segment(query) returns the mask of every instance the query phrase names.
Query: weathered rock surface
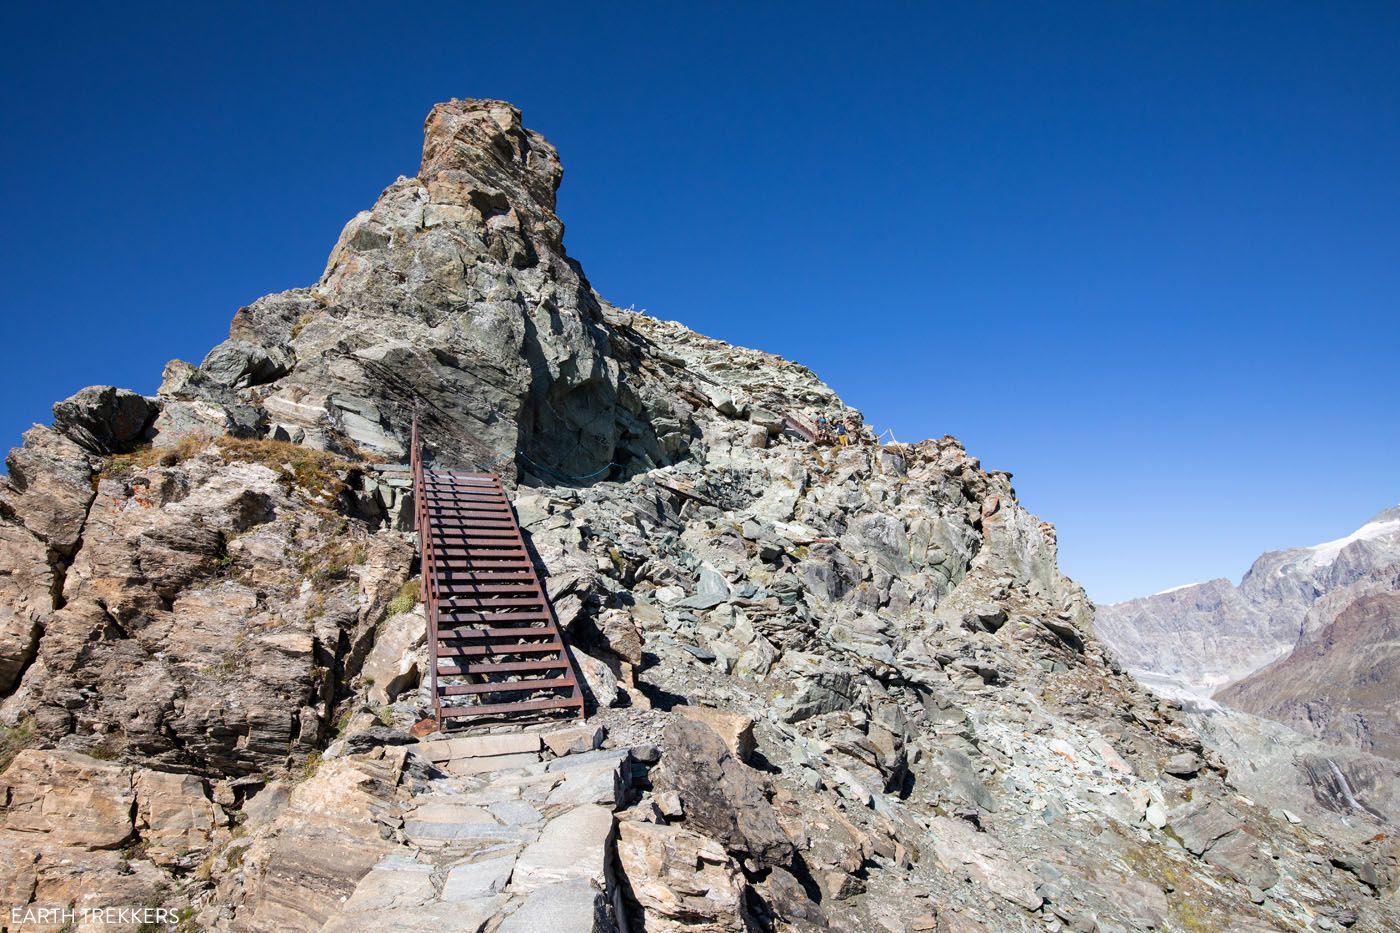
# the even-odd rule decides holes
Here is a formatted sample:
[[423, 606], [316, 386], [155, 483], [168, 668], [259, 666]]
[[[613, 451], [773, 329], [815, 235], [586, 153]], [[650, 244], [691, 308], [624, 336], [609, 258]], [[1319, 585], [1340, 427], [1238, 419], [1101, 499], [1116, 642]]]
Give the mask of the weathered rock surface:
[[[554, 198], [562, 174], [555, 150], [500, 101], [450, 101], [429, 115], [421, 167], [348, 224], [317, 283], [252, 302], [201, 365], [171, 362], [156, 401], [98, 388], [79, 395], [50, 429], [29, 431], [0, 492], [0, 711], [7, 754], [26, 745], [5, 774], [0, 884], [11, 904], [166, 899], [212, 930], [614, 930], [625, 911], [633, 929], [1112, 930], [1394, 926], [1400, 858], [1388, 835], [1316, 833], [1312, 816], [1248, 798], [1178, 704], [1154, 698], [1121, 673], [1094, 634], [1090, 600], [1057, 570], [1055, 530], [1020, 507], [1009, 474], [987, 470], [953, 438], [884, 447], [858, 427], [848, 448], [813, 445], [808, 428], [820, 416], [861, 419], [805, 367], [606, 304], [565, 254]], [[415, 408], [435, 460], [501, 470], [576, 654], [585, 661], [607, 735], [488, 732], [408, 743], [428, 713], [415, 615], [394, 599], [414, 573], [404, 447]]]
[[705, 933], [747, 933], [743, 900], [746, 885], [737, 866], [718, 842], [684, 828], [629, 821], [620, 822], [617, 854], [635, 912], [646, 919], [647, 930]]
[[663, 741], [663, 756], [660, 773], [652, 780], [659, 793], [673, 793], [680, 799], [687, 825], [721, 842], [725, 848], [764, 868], [787, 863], [793, 855], [793, 845], [778, 823], [777, 815], [770, 804], [760, 774], [738, 760], [719, 735], [703, 723], [677, 718], [667, 727]]

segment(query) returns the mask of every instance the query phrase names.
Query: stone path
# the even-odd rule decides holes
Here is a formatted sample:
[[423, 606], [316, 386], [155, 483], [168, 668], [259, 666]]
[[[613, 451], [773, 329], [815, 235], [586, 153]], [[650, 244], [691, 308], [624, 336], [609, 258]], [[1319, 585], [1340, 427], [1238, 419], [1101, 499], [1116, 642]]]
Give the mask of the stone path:
[[629, 749], [599, 749], [603, 729], [584, 725], [556, 730], [440, 739], [418, 743], [414, 752], [433, 762], [439, 774], [402, 809], [378, 816], [403, 844], [367, 873], [324, 930], [348, 933], [369, 929], [519, 933], [527, 931], [613, 931], [615, 886], [608, 875], [615, 830], [613, 812], [624, 803]]

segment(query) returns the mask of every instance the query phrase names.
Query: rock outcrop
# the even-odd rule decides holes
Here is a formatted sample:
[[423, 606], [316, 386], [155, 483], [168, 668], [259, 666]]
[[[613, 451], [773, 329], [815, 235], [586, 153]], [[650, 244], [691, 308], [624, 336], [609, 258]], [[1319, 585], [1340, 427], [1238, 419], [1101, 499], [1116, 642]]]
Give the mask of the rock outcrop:
[[[450, 101], [428, 116], [422, 166], [347, 225], [318, 284], [254, 301], [200, 366], [171, 362], [157, 399], [87, 389], [14, 452], [0, 499], [0, 684], [7, 768], [0, 780], [0, 885], [14, 905], [87, 902], [172, 903], [205, 929], [459, 929], [938, 930], [1307, 928], [1325, 923], [1379, 931], [1396, 922], [1397, 851], [1388, 836], [1327, 836], [1243, 795], [1174, 702], [1154, 698], [1124, 675], [1094, 635], [1090, 600], [1057, 569], [1055, 530], [1019, 505], [1008, 474], [984, 469], [953, 437], [884, 447], [809, 369], [607, 304], [566, 255], [553, 198], [562, 173], [556, 151], [500, 101]], [[437, 461], [500, 470], [598, 708], [579, 730], [422, 737], [429, 702], [402, 462], [415, 410]], [[827, 448], [807, 438], [818, 415], [850, 419], [854, 444]], [[48, 788], [56, 808], [35, 807], [35, 788]]]

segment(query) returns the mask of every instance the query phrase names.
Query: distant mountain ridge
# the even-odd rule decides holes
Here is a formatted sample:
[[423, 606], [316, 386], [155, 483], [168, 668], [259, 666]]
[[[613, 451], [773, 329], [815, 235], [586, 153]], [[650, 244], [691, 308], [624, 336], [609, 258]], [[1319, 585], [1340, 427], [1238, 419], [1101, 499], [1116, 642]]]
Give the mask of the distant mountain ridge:
[[1310, 736], [1357, 746], [1388, 757], [1400, 757], [1400, 731], [1395, 700], [1400, 691], [1400, 646], [1395, 646], [1400, 617], [1400, 505], [1381, 511], [1348, 536], [1316, 545], [1266, 552], [1256, 560], [1237, 587], [1222, 579], [1175, 588], [1154, 595], [1098, 607], [1095, 629], [1124, 665], [1158, 682], [1164, 680], [1201, 696], [1212, 694], [1228, 705], [1280, 721]]

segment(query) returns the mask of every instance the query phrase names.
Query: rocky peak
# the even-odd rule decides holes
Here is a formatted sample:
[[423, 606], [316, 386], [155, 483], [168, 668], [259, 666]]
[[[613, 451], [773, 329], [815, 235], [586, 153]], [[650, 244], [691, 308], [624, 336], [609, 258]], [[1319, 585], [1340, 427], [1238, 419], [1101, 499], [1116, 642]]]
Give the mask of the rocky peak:
[[[425, 122], [423, 156], [418, 178], [426, 184], [465, 182], [500, 190], [518, 188], [542, 211], [552, 214], [563, 172], [557, 151], [544, 137], [522, 126], [520, 111], [508, 103], [491, 100], [454, 100], [434, 106]], [[528, 203], [523, 196], [510, 199], [517, 204]]]
[[[640, 370], [640, 358], [605, 320], [604, 306], [562, 246], [563, 226], [553, 211], [562, 169], [553, 146], [521, 125], [519, 111], [501, 102], [467, 100], [438, 105], [426, 121], [422, 167], [415, 178], [401, 178], [345, 226], [318, 284], [264, 298], [237, 312], [228, 339], [195, 368], [177, 361], [167, 368], [159, 432], [168, 439], [199, 430], [209, 435], [273, 436], [331, 451], [404, 459], [408, 423], [416, 410], [428, 441], [447, 462], [531, 473], [537, 478], [624, 476], [686, 455], [690, 432]], [[657, 422], [664, 421], [674, 438], [660, 440]]]

